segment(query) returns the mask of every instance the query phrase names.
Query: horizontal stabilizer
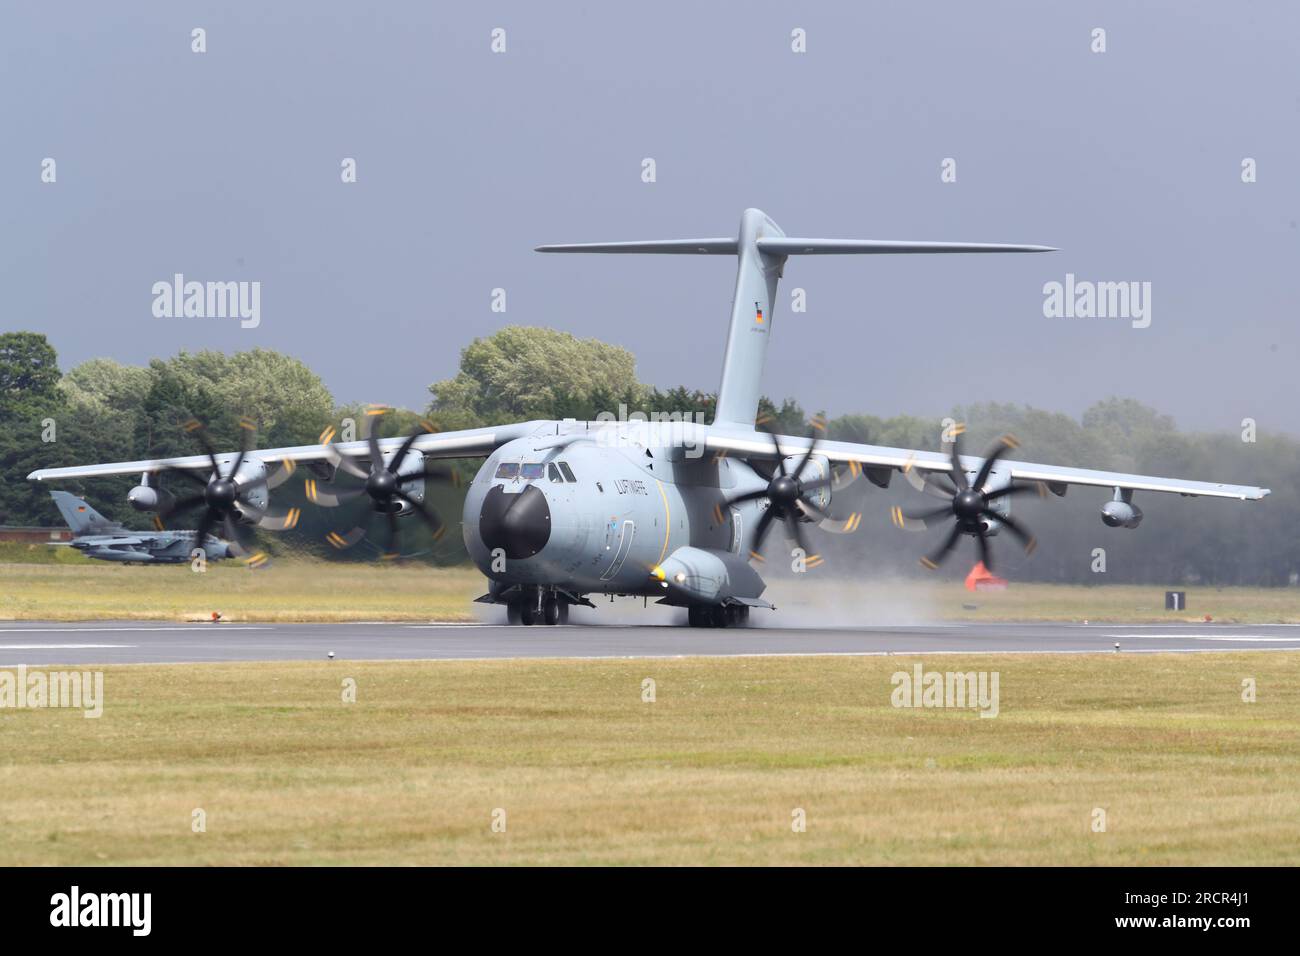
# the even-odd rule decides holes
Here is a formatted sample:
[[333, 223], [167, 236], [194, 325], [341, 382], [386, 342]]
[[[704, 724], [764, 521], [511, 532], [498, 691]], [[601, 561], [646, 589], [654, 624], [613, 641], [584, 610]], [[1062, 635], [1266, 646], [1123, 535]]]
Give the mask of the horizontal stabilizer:
[[737, 277], [732, 302], [732, 312], [714, 421], [749, 425], [755, 421], [760, 393], [760, 377], [777, 308], [776, 290], [788, 257], [800, 255], [974, 253], [1015, 253], [1056, 251], [1048, 246], [1012, 244], [787, 237], [779, 225], [759, 209], [745, 209], [735, 237], [628, 241], [601, 243], [548, 244], [536, 247], [538, 252], [594, 253], [647, 253], [693, 255], [728, 255], [737, 257]]
[[536, 247], [535, 251], [542, 252], [596, 253], [643, 253], [678, 254], [735, 255], [738, 251], [738, 240], [734, 237], [717, 238], [631, 241], [604, 243], [550, 244]]
[[775, 255], [898, 254], [1044, 252], [1056, 251], [1054, 247], [1035, 245], [918, 241], [833, 239], [785, 237], [762, 237], [755, 241], [760, 252]]

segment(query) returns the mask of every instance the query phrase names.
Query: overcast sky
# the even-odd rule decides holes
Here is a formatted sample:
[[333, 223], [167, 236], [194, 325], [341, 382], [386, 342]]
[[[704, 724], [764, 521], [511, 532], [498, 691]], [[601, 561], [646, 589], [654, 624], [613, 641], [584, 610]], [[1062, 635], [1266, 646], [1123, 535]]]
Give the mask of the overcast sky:
[[[462, 347], [506, 324], [544, 325], [617, 343], [634, 351], [642, 381], [716, 389], [735, 269], [726, 257], [554, 257], [531, 252], [541, 242], [733, 235], [744, 207], [762, 207], [789, 235], [1046, 243], [1063, 251], [1043, 256], [835, 257], [791, 259], [778, 303], [764, 391], [832, 412], [943, 414], [959, 402], [1007, 400], [1075, 414], [1109, 394], [1138, 397], [1190, 428], [1234, 429], [1249, 415], [1264, 429], [1295, 431], [1300, 351], [1300, 7], [1293, 3], [508, 3], [6, 3], [0, 24], [0, 275], [6, 328], [46, 332], [66, 368], [97, 355], [137, 364], [181, 350], [271, 348], [293, 353], [320, 373], [337, 398], [423, 407], [429, 382], [453, 375]], [[151, 287], [178, 272], [193, 280], [261, 282], [261, 325], [243, 330], [237, 320], [155, 318]], [[1151, 282], [1151, 324], [1043, 316], [1044, 282], [1078, 280]], [[807, 313], [790, 313], [791, 288], [807, 289]], [[341, 183], [343, 158], [356, 158], [358, 182]], [[492, 288], [506, 288], [507, 312], [490, 311]], [[207, 53], [190, 52], [194, 27], [206, 29]], [[1256, 159], [1258, 182], [1242, 183], [1243, 158]], [[957, 182], [941, 183], [941, 162], [956, 159]], [[56, 160], [57, 182], [40, 182], [44, 158]], [[491, 30], [505, 29], [506, 53], [491, 52]], [[657, 182], [642, 183], [642, 159], [655, 159]], [[806, 30], [806, 53], [791, 52], [793, 29]], [[1106, 53], [1091, 52], [1095, 27], [1106, 29]]]

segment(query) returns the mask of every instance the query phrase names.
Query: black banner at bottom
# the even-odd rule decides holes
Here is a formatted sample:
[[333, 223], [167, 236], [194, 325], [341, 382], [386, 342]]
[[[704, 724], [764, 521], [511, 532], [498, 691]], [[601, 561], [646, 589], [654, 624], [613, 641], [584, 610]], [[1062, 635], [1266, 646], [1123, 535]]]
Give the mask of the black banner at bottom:
[[6, 939], [66, 937], [213, 943], [287, 939], [296, 943], [366, 941], [433, 923], [497, 935], [552, 933], [583, 937], [611, 924], [653, 933], [660, 921], [690, 919], [701, 931], [737, 939], [764, 937], [773, 929], [816, 926], [818, 936], [840, 927], [862, 938], [879, 930], [945, 934], [964, 927], [986, 940], [1010, 941], [1067, 938], [1205, 939], [1224, 944], [1282, 931], [1291, 919], [1283, 914], [1291, 871], [1266, 869], [699, 869], [547, 870], [509, 869], [10, 869], [2, 872]]

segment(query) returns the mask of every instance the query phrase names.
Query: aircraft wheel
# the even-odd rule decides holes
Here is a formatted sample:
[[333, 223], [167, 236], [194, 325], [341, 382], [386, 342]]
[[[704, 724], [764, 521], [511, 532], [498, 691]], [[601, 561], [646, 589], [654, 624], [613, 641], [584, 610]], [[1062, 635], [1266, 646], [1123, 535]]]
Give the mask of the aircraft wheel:
[[522, 608], [520, 604], [516, 602], [507, 603], [507, 622], [511, 625], [520, 625], [522, 618]]
[[720, 605], [708, 607], [709, 626], [717, 628], [727, 627], [730, 622], [728, 613], [726, 607]]
[[740, 605], [729, 605], [725, 607], [725, 626], [732, 627], [742, 626], [743, 622], [743, 614], [744, 606]]
[[559, 623], [560, 619], [560, 609], [561, 603], [553, 596], [546, 598], [543, 609], [543, 617], [545, 625], [555, 625]]
[[526, 626], [530, 626], [538, 622], [538, 615], [530, 605], [524, 605], [520, 607], [521, 619], [521, 623]]
[[708, 623], [703, 612], [707, 609], [700, 606], [693, 605], [688, 607], [688, 622], [690, 627], [701, 627], [708, 626]]
[[564, 601], [559, 602], [559, 614], [558, 623], [563, 625], [568, 624], [569, 618], [570, 605]]

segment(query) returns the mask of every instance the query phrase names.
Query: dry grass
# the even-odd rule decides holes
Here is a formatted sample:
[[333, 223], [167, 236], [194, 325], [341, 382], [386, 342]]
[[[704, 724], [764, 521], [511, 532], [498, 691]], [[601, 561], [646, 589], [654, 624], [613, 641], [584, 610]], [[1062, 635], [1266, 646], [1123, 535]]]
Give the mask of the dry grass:
[[[983, 720], [970, 711], [894, 709], [889, 676], [915, 658], [830, 658], [241, 664], [106, 668], [106, 712], [96, 721], [68, 711], [1, 711], [0, 864], [695, 864], [1300, 864], [1300, 655], [1281, 653], [1189, 655], [1015, 656], [929, 659], [935, 669], [1000, 671], [1001, 715]], [[1240, 701], [1244, 677], [1258, 680], [1258, 703]], [[642, 703], [640, 687], [647, 676], [657, 681], [657, 702]], [[507, 832], [490, 832], [493, 808], [507, 810]], [[357, 703], [341, 703], [341, 682], [356, 679]], [[1097, 806], [1108, 811], [1107, 833], [1089, 829]], [[190, 832], [193, 809], [207, 811], [207, 832]], [[791, 832], [792, 809], [807, 813], [807, 833]]]
[[[0, 620], [204, 619], [217, 609], [229, 620], [284, 621], [424, 620], [472, 620], [471, 600], [487, 589], [483, 577], [470, 567], [434, 568], [418, 564], [389, 565], [284, 559], [256, 573], [236, 564], [213, 564], [205, 574], [195, 574], [186, 566], [124, 567], [69, 555], [71, 559], [49, 564], [0, 563]], [[1300, 623], [1300, 588], [1179, 588], [1188, 591], [1189, 613], [1172, 614], [1163, 610], [1163, 587], [1016, 584], [1006, 592], [969, 593], [953, 580], [848, 581], [809, 575], [806, 579], [774, 581], [767, 595], [781, 608], [771, 621], [797, 626], [955, 620], [1141, 622], [1200, 621], [1207, 613], [1217, 621], [1251, 623]], [[664, 613], [653, 610], [644, 620], [661, 620]]]

